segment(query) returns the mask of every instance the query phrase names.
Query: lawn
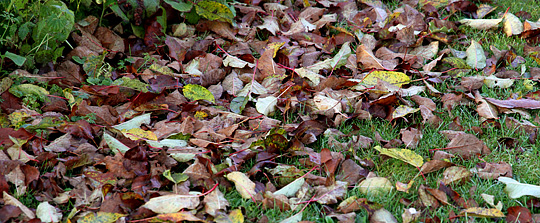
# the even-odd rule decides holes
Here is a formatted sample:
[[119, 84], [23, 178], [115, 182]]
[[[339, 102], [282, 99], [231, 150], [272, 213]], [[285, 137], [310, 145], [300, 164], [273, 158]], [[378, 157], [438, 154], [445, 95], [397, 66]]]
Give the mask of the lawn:
[[25, 222], [38, 219], [43, 222], [179, 222], [183, 221], [224, 222], [539, 222], [540, 216], [540, 142], [538, 134], [540, 122], [539, 70], [540, 5], [539, 1], [351, 1], [311, 0], [274, 2], [215, 0], [189, 1], [167, 0], [154, 5], [151, 1], [48, 1], [29, 4], [19, 1], [0, 2], [2, 10], [0, 109], [0, 174], [0, 222]]

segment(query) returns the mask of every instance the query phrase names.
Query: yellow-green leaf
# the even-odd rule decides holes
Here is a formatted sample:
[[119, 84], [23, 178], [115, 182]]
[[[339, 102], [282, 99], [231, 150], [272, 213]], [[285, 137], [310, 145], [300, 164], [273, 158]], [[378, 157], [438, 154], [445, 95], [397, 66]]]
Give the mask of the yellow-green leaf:
[[232, 223], [243, 223], [244, 221], [244, 217], [242, 213], [241, 209], [235, 209], [230, 212], [229, 217], [231, 219]]
[[157, 137], [153, 132], [144, 130], [139, 128], [132, 128], [134, 129], [124, 130], [121, 131], [126, 137], [131, 139], [132, 140], [139, 140], [141, 139], [146, 140], [150, 140], [157, 141]]
[[471, 67], [479, 69], [483, 69], [486, 65], [486, 57], [483, 49], [481, 45], [481, 44], [476, 41], [471, 39], [471, 43], [469, 47], [467, 48], [466, 53], [467, 54], [466, 63]]
[[115, 222], [121, 217], [127, 216], [124, 214], [115, 213], [103, 212], [99, 212], [95, 214], [94, 213], [90, 213], [85, 216], [77, 221], [79, 223], [111, 223]]
[[396, 86], [400, 87], [404, 84], [409, 83], [410, 79], [406, 74], [402, 72], [388, 71], [375, 71], [368, 74], [367, 75], [363, 80], [362, 84], [365, 85], [373, 86], [377, 84], [378, 80], [379, 79], [387, 82]]
[[407, 106], [403, 105], [399, 105], [393, 112], [392, 115], [392, 119], [400, 118], [412, 113], [414, 113], [420, 110], [420, 108], [414, 108]]
[[505, 217], [504, 213], [501, 211], [495, 208], [489, 208], [471, 207], [473, 208], [468, 208], [460, 212], [462, 213], [459, 214], [466, 214], [469, 216], [477, 217], [492, 218], [500, 218]]
[[207, 89], [199, 85], [189, 84], [185, 86], [184, 85], [183, 92], [185, 97], [193, 101], [196, 100], [206, 100], [215, 103], [215, 99], [213, 94]]
[[11, 78], [7, 77], [5, 77], [5, 79], [4, 77], [0, 83], [0, 94], [1, 94], [10, 88], [13, 83], [13, 80]]
[[504, 31], [505, 32], [507, 36], [518, 35], [522, 33], [523, 31], [523, 25], [519, 18], [511, 13], [508, 12], [504, 17], [504, 21], [503, 25]]
[[20, 85], [14, 86], [9, 89], [9, 92], [18, 97], [21, 97], [29, 95], [33, 95], [39, 98], [40, 98], [40, 100], [44, 101], [46, 97], [50, 93], [44, 88], [36, 85], [30, 84], [22, 84]]
[[385, 155], [401, 160], [414, 166], [420, 168], [423, 164], [423, 157], [415, 153], [413, 150], [394, 148], [388, 149], [377, 146], [373, 147], [382, 154]]
[[232, 23], [233, 21], [234, 15], [232, 11], [225, 5], [221, 3], [213, 1], [205, 0], [200, 2], [195, 5], [197, 14], [209, 20], [217, 20]]

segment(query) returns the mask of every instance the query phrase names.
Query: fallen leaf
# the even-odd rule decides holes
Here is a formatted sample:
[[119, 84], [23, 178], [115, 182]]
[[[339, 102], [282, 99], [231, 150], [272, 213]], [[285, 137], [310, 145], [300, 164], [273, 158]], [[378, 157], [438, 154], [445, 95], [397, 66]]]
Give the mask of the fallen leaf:
[[245, 174], [241, 172], [236, 171], [228, 174], [226, 176], [227, 179], [234, 182], [235, 183], [235, 187], [236, 189], [244, 199], [252, 199], [255, 194], [255, 183], [252, 182]]
[[125, 214], [115, 213], [102, 212], [98, 212], [96, 213], [91, 213], [87, 214], [82, 218], [78, 219], [77, 222], [84, 223], [94, 223], [98, 222], [103, 223], [111, 223], [115, 222], [120, 218], [126, 216]]
[[494, 28], [497, 28], [499, 24], [503, 19], [502, 18], [500, 19], [463, 19], [458, 21], [461, 23], [467, 25], [473, 28], [482, 30], [486, 30]]
[[398, 159], [419, 168], [423, 165], [423, 157], [417, 154], [413, 151], [408, 149], [400, 149], [394, 148], [388, 149], [377, 146], [373, 147], [382, 154], [394, 158]]
[[60, 222], [62, 219], [62, 213], [59, 212], [55, 207], [51, 205], [47, 202], [43, 202], [38, 205], [38, 206], [36, 210], [36, 216], [43, 222]]
[[441, 181], [446, 185], [453, 184], [459, 184], [463, 183], [468, 180], [472, 176], [471, 172], [467, 169], [463, 167], [455, 166], [454, 166], [447, 168], [443, 173], [443, 177]]
[[502, 161], [501, 161], [497, 163], [479, 163], [475, 168], [471, 169], [471, 173], [476, 173], [480, 178], [485, 179], [496, 179], [502, 176], [507, 177], [512, 177], [512, 168], [509, 164]]
[[471, 44], [470, 45], [467, 49], [466, 51], [467, 57], [466, 61], [468, 66], [478, 69], [482, 69], [487, 66], [486, 65], [486, 57], [483, 49], [481, 45], [476, 41], [475, 40], [471, 40]]
[[501, 211], [497, 209], [492, 209], [476, 207], [473, 207], [462, 210], [460, 214], [467, 214], [467, 216], [479, 217], [488, 218], [500, 218], [505, 217], [504, 213]]
[[151, 210], [156, 213], [161, 214], [174, 213], [179, 211], [185, 208], [190, 210], [194, 209], [199, 205], [200, 201], [199, 197], [195, 195], [186, 195], [174, 194], [171, 194], [152, 198], [142, 206]]
[[394, 187], [392, 183], [386, 178], [382, 177], [370, 177], [372, 178], [368, 178], [363, 181], [357, 186], [362, 193], [367, 195], [376, 196], [386, 194], [390, 192]]
[[503, 29], [504, 27], [504, 32], [505, 32], [507, 36], [518, 35], [522, 33], [523, 31], [523, 24], [518, 17], [509, 12], [507, 12], [503, 18], [504, 18]]
[[511, 178], [505, 177], [500, 177], [499, 176], [498, 181], [503, 183], [507, 185], [506, 186], [504, 190], [508, 195], [511, 199], [516, 199], [526, 195], [533, 196], [539, 198], [540, 198], [540, 186], [539, 186], [528, 184], [519, 183], [519, 182]]
[[207, 89], [199, 85], [189, 84], [185, 86], [184, 85], [183, 92], [184, 96], [189, 99], [193, 101], [198, 100], [206, 100], [215, 103], [215, 99], [212, 93]]
[[509, 207], [507, 210], [508, 214], [506, 217], [506, 222], [533, 222], [531, 211], [525, 207], [519, 206], [512, 206], [514, 207]]

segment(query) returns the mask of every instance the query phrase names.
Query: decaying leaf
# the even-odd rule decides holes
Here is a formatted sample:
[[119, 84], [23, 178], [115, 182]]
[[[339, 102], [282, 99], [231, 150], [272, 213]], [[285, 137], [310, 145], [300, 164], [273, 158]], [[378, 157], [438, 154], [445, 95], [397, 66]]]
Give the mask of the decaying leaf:
[[174, 213], [179, 211], [184, 208], [189, 209], [194, 209], [200, 204], [200, 199], [197, 195], [193, 195], [168, 194], [170, 195], [166, 195], [157, 197], [151, 199], [142, 206], [151, 210], [156, 213], [163, 214], [170, 213]]
[[469, 216], [477, 217], [492, 218], [498, 218], [505, 217], [504, 213], [501, 211], [497, 209], [492, 208], [492, 209], [476, 207], [472, 207], [461, 211], [461, 214], [465, 214], [465, 213]]
[[507, 36], [518, 35], [522, 33], [523, 31], [523, 24], [518, 17], [509, 12], [507, 12], [504, 17], [504, 32], [505, 32]]

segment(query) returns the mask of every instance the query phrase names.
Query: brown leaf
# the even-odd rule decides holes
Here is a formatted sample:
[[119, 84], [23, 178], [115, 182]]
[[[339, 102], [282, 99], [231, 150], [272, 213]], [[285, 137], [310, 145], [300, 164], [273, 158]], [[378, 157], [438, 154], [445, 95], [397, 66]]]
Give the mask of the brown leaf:
[[519, 206], [512, 206], [514, 207], [509, 207], [507, 210], [508, 214], [506, 217], [506, 222], [523, 222], [521, 223], [529, 222], [527, 223], [533, 222], [532, 216], [530, 210], [525, 207]]
[[459, 131], [444, 130], [439, 132], [444, 135], [451, 140], [446, 147], [445, 151], [462, 156], [465, 159], [469, 159], [478, 154], [485, 154], [489, 153], [489, 150], [485, 144], [474, 135]]
[[365, 45], [361, 44], [363, 45], [358, 46], [357, 49], [356, 54], [357, 58], [357, 62], [362, 64], [364, 70], [365, 69], [375, 69], [388, 70], [392, 70], [397, 66], [397, 62], [392, 60], [383, 60], [376, 58], [372, 51], [368, 49]]
[[401, 140], [403, 141], [406, 147], [411, 148], [416, 148], [419, 142], [423, 135], [422, 132], [417, 129], [409, 127], [410, 128], [402, 129], [400, 132], [402, 136]]
[[474, 169], [470, 170], [474, 173], [478, 174], [479, 177], [483, 179], [496, 179], [501, 176], [508, 177], [512, 178], [512, 168], [508, 163], [501, 161], [497, 162], [499, 163], [478, 163]]
[[424, 163], [420, 170], [423, 173], [429, 173], [437, 171], [441, 169], [455, 165], [455, 164], [446, 161], [434, 159]]

